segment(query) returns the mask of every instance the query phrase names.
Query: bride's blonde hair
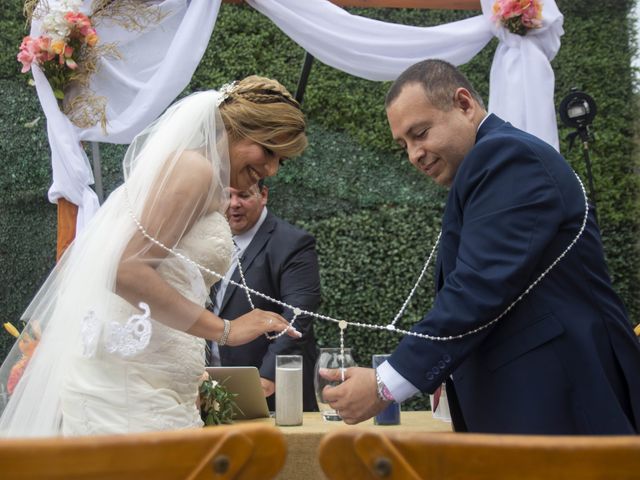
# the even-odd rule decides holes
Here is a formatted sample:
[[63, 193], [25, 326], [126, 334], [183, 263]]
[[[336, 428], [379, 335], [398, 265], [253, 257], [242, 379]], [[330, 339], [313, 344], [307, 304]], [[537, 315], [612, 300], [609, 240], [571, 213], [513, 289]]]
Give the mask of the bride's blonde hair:
[[227, 93], [219, 108], [227, 132], [231, 141], [246, 138], [251, 140], [270, 149], [283, 158], [290, 158], [301, 154], [308, 144], [306, 134], [306, 121], [299, 104], [287, 90], [276, 80], [253, 75], [237, 82]]

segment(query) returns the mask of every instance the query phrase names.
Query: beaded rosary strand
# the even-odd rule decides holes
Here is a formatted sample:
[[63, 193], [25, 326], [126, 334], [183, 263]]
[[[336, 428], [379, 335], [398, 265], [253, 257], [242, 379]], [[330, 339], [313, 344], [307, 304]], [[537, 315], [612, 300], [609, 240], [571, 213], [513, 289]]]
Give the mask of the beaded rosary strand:
[[[538, 284], [566, 255], [575, 245], [585, 230], [589, 212], [588, 199], [584, 185], [578, 175], [574, 172], [582, 191], [585, 204], [585, 210], [580, 229], [576, 235], [561, 254], [498, 316], [484, 324], [461, 334], [445, 336], [435, 336], [397, 328], [395, 325], [402, 315], [423, 277], [426, 270], [432, 259], [441, 238], [441, 231], [412, 289], [392, 322], [386, 325], [380, 325], [342, 320], [295, 307], [249, 287], [246, 283], [239, 258], [238, 265], [241, 278], [241, 284], [229, 279], [229, 283], [244, 290], [253, 308], [250, 293], [293, 311], [294, 315], [291, 324], [302, 314], [322, 320], [337, 323], [340, 329], [340, 337], [341, 351], [344, 351], [344, 330], [349, 326], [368, 328], [374, 330], [387, 330], [428, 340], [442, 342], [457, 340], [480, 332], [491, 326], [500, 320]], [[128, 201], [128, 191], [126, 197], [128, 205], [129, 214], [144, 237], [167, 252], [172, 254], [195, 266], [201, 270], [221, 279], [223, 275], [203, 266], [186, 256], [166, 246], [150, 235], [146, 231], [134, 214]], [[270, 338], [276, 338], [285, 333], [290, 326], [278, 334]]]

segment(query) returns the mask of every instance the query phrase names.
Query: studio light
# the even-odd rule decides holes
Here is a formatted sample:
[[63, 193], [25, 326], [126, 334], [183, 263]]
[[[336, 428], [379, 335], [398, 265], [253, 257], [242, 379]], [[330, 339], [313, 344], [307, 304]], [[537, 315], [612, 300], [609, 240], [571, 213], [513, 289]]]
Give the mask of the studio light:
[[581, 129], [588, 129], [592, 122], [597, 112], [596, 104], [593, 98], [587, 94], [579, 91], [574, 87], [568, 95], [562, 100], [559, 108], [560, 118], [565, 125], [572, 128]]
[[570, 151], [577, 136], [581, 139], [583, 155], [585, 161], [590, 193], [590, 201], [594, 208], [594, 215], [597, 222], [597, 217], [595, 209], [596, 203], [596, 195], [591, 166], [589, 151], [589, 143], [591, 139], [589, 128], [594, 120], [597, 110], [596, 104], [593, 98], [587, 94], [577, 90], [574, 86], [570, 92], [561, 102], [559, 108], [560, 119], [565, 126], [576, 129], [576, 131], [569, 134], [567, 138], [569, 141], [569, 149]]

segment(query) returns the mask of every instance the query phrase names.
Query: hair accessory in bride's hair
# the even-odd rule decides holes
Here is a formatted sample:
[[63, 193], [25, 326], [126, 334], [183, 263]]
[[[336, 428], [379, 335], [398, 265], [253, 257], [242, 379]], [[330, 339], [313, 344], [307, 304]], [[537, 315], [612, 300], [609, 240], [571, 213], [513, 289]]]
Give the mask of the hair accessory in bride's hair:
[[218, 91], [219, 93], [218, 103], [217, 105], [218, 107], [228, 99], [238, 83], [235, 80], [231, 82], [222, 85]]

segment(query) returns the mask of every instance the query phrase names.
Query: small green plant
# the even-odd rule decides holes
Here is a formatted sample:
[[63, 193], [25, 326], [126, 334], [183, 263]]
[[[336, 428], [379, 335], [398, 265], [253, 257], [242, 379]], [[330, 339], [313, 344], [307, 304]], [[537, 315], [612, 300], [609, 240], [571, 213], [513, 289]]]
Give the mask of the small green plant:
[[240, 410], [235, 403], [234, 398], [238, 395], [229, 392], [222, 382], [218, 382], [214, 380], [208, 379], [203, 381], [199, 388], [201, 417], [206, 425], [232, 424], [236, 409]]

